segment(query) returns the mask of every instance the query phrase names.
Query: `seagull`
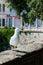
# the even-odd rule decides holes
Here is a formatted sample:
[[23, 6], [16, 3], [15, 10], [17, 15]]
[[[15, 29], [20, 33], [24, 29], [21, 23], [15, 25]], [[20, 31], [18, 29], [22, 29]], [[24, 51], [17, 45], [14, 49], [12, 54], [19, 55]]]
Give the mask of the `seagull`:
[[18, 47], [17, 46], [19, 42], [19, 28], [16, 28], [15, 31], [14, 35], [11, 37], [10, 42], [10, 46], [14, 47]]

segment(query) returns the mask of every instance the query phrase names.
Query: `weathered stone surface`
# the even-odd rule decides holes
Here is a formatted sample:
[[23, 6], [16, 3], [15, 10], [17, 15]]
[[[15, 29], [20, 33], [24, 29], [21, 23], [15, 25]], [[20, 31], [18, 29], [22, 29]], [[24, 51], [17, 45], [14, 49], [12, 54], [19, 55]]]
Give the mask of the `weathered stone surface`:
[[17, 52], [13, 50], [6, 50], [8, 51], [1, 52], [0, 55], [0, 64], [1, 64], [5, 63], [14, 59], [22, 56], [23, 55], [25, 54], [23, 53]]
[[[0, 64], [1, 65], [43, 65], [43, 47], [42, 49], [29, 53], [25, 53], [27, 54], [23, 53], [23, 51], [21, 52], [19, 51], [18, 50], [16, 55], [19, 56], [15, 58], [11, 60], [10, 60], [7, 62]], [[12, 51], [15, 52], [14, 48]], [[4, 60], [3, 59], [3, 61], [4, 61]]]
[[[22, 63], [19, 59], [23, 58], [22, 60], [24, 59], [24, 57], [21, 57], [27, 55], [28, 52], [28, 59], [29, 59], [29, 57], [32, 57], [33, 60], [33, 56], [35, 56], [35, 58], [34, 59], [37, 60], [38, 55], [41, 55], [38, 59], [41, 58], [42, 59], [42, 56], [43, 56], [42, 54], [43, 54], [43, 49], [42, 49], [42, 45], [37, 43], [37, 44], [33, 44], [33, 45], [32, 44], [28, 44], [28, 45], [18, 45], [18, 48], [16, 48], [11, 50], [7, 50], [7, 51], [0, 52], [0, 65], [8, 62], [13, 60], [15, 61], [15, 59], [19, 58], [18, 61]], [[41, 51], [39, 52], [38, 50], [42, 49], [42, 52]], [[35, 52], [34, 54], [31, 53]], [[38, 51], [38, 53], [36, 53]], [[30, 56], [29, 53], [30, 53]], [[36, 54], [38, 54], [36, 55]], [[39, 61], [41, 61], [39, 60]], [[26, 58], [25, 58], [26, 59]], [[36, 58], [36, 59], [35, 59]], [[17, 62], [17, 61], [16, 61]], [[25, 62], [26, 62], [26, 61]]]

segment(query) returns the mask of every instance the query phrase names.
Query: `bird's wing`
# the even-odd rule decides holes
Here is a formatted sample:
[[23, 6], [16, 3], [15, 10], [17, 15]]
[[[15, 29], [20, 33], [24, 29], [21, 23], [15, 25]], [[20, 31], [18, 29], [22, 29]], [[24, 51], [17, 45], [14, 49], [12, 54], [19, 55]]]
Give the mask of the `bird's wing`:
[[18, 40], [18, 37], [16, 36], [12, 36], [10, 40], [10, 44], [11, 44]]

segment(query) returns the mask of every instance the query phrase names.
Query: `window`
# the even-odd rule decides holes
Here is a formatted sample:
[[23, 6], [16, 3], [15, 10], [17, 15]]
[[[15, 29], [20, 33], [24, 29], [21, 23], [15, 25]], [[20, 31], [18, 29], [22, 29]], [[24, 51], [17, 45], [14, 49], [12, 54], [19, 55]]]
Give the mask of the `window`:
[[3, 12], [5, 12], [5, 4], [3, 4]]
[[0, 12], [1, 10], [1, 3], [0, 5]]
[[1, 25], [1, 18], [0, 20], [0, 27]]
[[5, 19], [2, 19], [2, 26], [5, 26]]

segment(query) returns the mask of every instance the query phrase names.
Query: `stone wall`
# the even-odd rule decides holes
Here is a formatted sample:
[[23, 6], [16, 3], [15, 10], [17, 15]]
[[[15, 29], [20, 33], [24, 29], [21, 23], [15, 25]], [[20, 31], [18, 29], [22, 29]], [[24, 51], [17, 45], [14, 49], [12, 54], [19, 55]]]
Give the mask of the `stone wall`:
[[31, 52], [33, 53], [28, 53], [24, 55], [19, 58], [14, 59], [10, 61], [3, 64], [1, 65], [9, 65], [7, 64], [12, 65], [18, 65], [16, 64], [21, 65], [43, 65], [43, 48], [37, 51]]

